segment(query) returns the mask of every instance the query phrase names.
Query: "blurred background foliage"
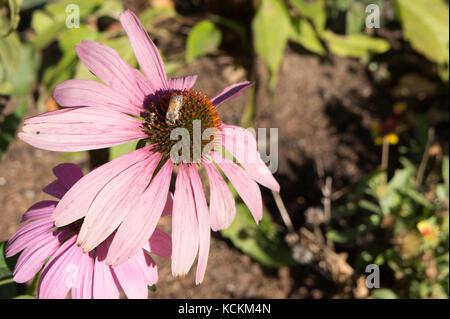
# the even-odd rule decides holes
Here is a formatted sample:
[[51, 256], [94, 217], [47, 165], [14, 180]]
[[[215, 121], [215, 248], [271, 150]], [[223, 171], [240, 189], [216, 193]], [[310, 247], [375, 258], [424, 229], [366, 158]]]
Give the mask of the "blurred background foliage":
[[[236, 194], [238, 213], [232, 226], [222, 232], [222, 236], [266, 267], [292, 266], [296, 264], [333, 263], [338, 260], [336, 268], [331, 265], [322, 269], [325, 275], [339, 282], [342, 275], [362, 290], [358, 296], [367, 297], [371, 294], [361, 286], [357, 274], [364, 274], [365, 265], [373, 263], [387, 269], [382, 276], [382, 289], [371, 290], [372, 298], [448, 298], [449, 242], [449, 175], [448, 140], [436, 140], [435, 131], [420, 114], [411, 113], [406, 102], [398, 102], [383, 121], [372, 124], [373, 143], [380, 147], [380, 166], [333, 204], [331, 211], [324, 191], [323, 207], [304, 212], [311, 227], [292, 228], [284, 218], [285, 226], [275, 223], [273, 217], [278, 211], [266, 212], [259, 226], [255, 224], [248, 210]], [[317, 55], [322, 59], [337, 56], [359, 60], [370, 74], [380, 73], [384, 77], [391, 76], [379, 61], [393, 50], [410, 49], [432, 63], [435, 76], [446, 86], [449, 79], [449, 17], [448, 0], [288, 0], [241, 1], [247, 5], [236, 16], [230, 15], [222, 6], [232, 7], [233, 1], [155, 1], [159, 4], [140, 11], [139, 18], [152, 37], [170, 34], [170, 29], [159, 26], [161, 21], [175, 20], [186, 26], [184, 54], [162, 55], [169, 75], [205, 55], [219, 56], [225, 40], [230, 38], [243, 49], [249, 60], [258, 55], [264, 62], [270, 74], [267, 90], [272, 93], [278, 84], [278, 77], [288, 43], [297, 45], [307, 54]], [[132, 66], [137, 67], [137, 62], [127, 38], [117, 19], [127, 1], [113, 0], [66, 0], [56, 1], [34, 0], [3, 0], [0, 12], [0, 94], [2, 98], [0, 125], [0, 161], [14, 137], [32, 99], [40, 112], [55, 110], [59, 107], [51, 98], [51, 92], [58, 83], [70, 79], [96, 79], [77, 58], [74, 48], [81, 40], [92, 40], [111, 46]], [[11, 262], [0, 259], [0, 281], [2, 297], [32, 293], [19, 286], [11, 288]], [[382, 28], [367, 28], [366, 21], [373, 11], [365, 9], [374, 4], [380, 11], [380, 24], [400, 31], [403, 42], [398, 46]], [[252, 126], [256, 106], [252, 90], [249, 104], [242, 116], [242, 125]], [[71, 3], [79, 6], [79, 28], [66, 28]], [[135, 149], [135, 142], [109, 149], [109, 159], [114, 158]], [[185, 14], [191, 7], [200, 8], [203, 13], [192, 20]], [[375, 238], [376, 244], [365, 245], [368, 237]], [[202, 10], [216, 5], [218, 10]], [[283, 205], [277, 201], [278, 210], [283, 211]], [[349, 258], [341, 259], [343, 251]]]

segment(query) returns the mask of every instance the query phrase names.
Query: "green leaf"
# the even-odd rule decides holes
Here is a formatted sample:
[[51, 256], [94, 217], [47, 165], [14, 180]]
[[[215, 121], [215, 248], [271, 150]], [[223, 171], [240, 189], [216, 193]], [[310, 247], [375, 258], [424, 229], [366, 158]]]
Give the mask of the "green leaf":
[[145, 10], [140, 14], [139, 19], [144, 26], [147, 26], [157, 22], [160, 19], [164, 19], [175, 16], [176, 15], [176, 11], [172, 8], [167, 6], [163, 6], [161, 7], [157, 7], [149, 8]]
[[138, 141], [132, 141], [127, 143], [111, 147], [109, 150], [109, 157], [110, 161], [120, 156], [135, 150], [137, 145]]
[[[36, 34], [32, 39], [31, 42], [36, 49], [41, 49], [46, 47], [54, 41], [55, 41], [60, 33], [66, 30], [71, 30], [66, 27], [66, 20], [69, 16], [69, 14], [66, 10], [69, 4], [73, 4], [78, 5], [80, 17], [80, 25], [81, 27], [82, 20], [91, 15], [96, 8], [100, 6], [103, 2], [102, 0], [66, 0], [64, 1], [48, 3], [43, 10], [38, 10], [34, 11], [32, 16], [31, 25]], [[79, 28], [75, 28], [75, 30], [79, 30]]]
[[327, 43], [331, 52], [337, 55], [345, 57], [358, 58], [371, 54], [379, 54], [388, 51], [390, 47], [389, 42], [383, 39], [378, 38], [374, 38], [363, 34], [356, 34], [344, 36], [337, 35], [327, 29], [324, 34]]
[[18, 127], [26, 113], [27, 107], [27, 100], [23, 99], [18, 105], [14, 111], [10, 114], [5, 117], [2, 123], [0, 123], [0, 161], [7, 148], [14, 138]]
[[402, 26], [404, 38], [410, 42], [412, 47], [430, 60], [440, 64], [448, 64], [449, 60], [449, 6], [442, 0], [394, 0], [394, 6]]
[[355, 3], [349, 7], [346, 14], [346, 33], [349, 34], [360, 34], [364, 29], [366, 16], [365, 15], [365, 5], [362, 3]]
[[297, 42], [305, 48], [310, 51], [320, 55], [325, 55], [326, 51], [316, 33], [310, 22], [305, 19], [297, 19], [294, 23], [294, 31], [292, 39]]
[[31, 295], [20, 295], [18, 296], [13, 298], [16, 299], [35, 299], [37, 298]]
[[237, 211], [235, 219], [230, 227], [221, 231], [223, 236], [231, 240], [233, 244], [244, 252], [252, 257], [266, 267], [278, 267], [284, 265], [290, 265], [294, 264], [291, 253], [291, 250], [279, 237], [272, 220], [267, 212], [263, 212], [263, 218], [257, 226], [247, 206], [241, 202], [237, 202], [236, 207]]
[[390, 289], [384, 288], [381, 288], [373, 290], [371, 295], [376, 298], [379, 299], [398, 299], [398, 298], [397, 294]]
[[13, 30], [17, 29], [20, 19], [20, 8], [22, 1], [23, 0], [9, 0], [8, 3], [9, 4], [10, 20], [9, 24], [5, 27], [5, 23], [2, 22], [0, 26], [0, 37], [5, 37], [9, 35]]
[[361, 199], [358, 203], [359, 206], [364, 209], [368, 211], [376, 214], [380, 214], [382, 213], [380, 207], [377, 205], [367, 200]]
[[278, 80], [278, 74], [284, 54], [285, 47], [289, 38], [294, 31], [293, 31], [288, 11], [283, 2], [279, 0], [262, 0], [257, 12], [253, 20], [252, 26], [254, 41], [254, 46], [256, 51], [262, 58], [269, 69], [271, 75], [270, 86], [273, 90]]
[[222, 39], [222, 35], [220, 30], [214, 25], [214, 23], [208, 20], [205, 20], [198, 23], [193, 27], [188, 36], [186, 46], [186, 60], [189, 64], [191, 62], [196, 58], [205, 55], [217, 49], [220, 44]]
[[3, 280], [9, 278], [13, 276], [13, 269], [9, 263], [7, 262], [5, 254], [5, 250], [6, 242], [4, 241], [5, 242], [0, 242], [0, 280]]
[[345, 231], [331, 230], [326, 233], [326, 237], [331, 240], [337, 243], [346, 243], [354, 239], [357, 234], [357, 232], [353, 230]]
[[309, 3], [304, 0], [291, 0], [291, 4], [304, 16], [308, 18], [313, 22], [314, 26], [319, 34], [323, 32], [325, 28], [326, 18], [326, 11], [324, 7], [324, 1], [320, 0], [315, 1], [315, 3]]

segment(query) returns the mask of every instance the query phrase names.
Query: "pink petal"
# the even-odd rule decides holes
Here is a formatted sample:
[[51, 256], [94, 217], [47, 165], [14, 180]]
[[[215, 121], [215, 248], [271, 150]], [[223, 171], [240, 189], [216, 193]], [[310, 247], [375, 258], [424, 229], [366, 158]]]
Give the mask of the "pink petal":
[[68, 236], [69, 232], [67, 230], [63, 230], [52, 233], [45, 233], [31, 241], [25, 250], [21, 253], [14, 270], [14, 281], [20, 283], [24, 283], [33, 278], [41, 269], [46, 259], [54, 254], [59, 247], [61, 243]]
[[227, 184], [224, 180], [221, 175], [212, 163], [205, 161], [203, 163], [209, 178], [210, 188], [210, 221], [212, 230], [217, 231], [228, 228], [234, 220], [236, 212], [235, 200]]
[[175, 78], [169, 78], [168, 81], [170, 89], [175, 90], [190, 90], [194, 85], [197, 79], [197, 75], [190, 75], [190, 76]]
[[112, 110], [107, 112], [103, 108], [89, 107], [81, 107], [61, 110], [50, 112], [25, 120], [23, 130], [18, 136], [27, 143], [38, 148], [55, 151], [78, 151], [104, 148], [140, 139], [146, 137], [146, 134], [140, 130], [142, 122], [138, 119], [132, 117]]
[[279, 185], [268, 168], [261, 159], [261, 158], [257, 150], [257, 143], [255, 137], [247, 130], [237, 126], [227, 125], [223, 125], [222, 136], [223, 136], [222, 143], [225, 148], [232, 154], [245, 169], [249, 177], [253, 179], [260, 184], [279, 193], [280, 188]]
[[151, 286], [157, 283], [158, 279], [158, 273], [156, 264], [148, 253], [147, 253], [142, 249], [140, 249], [136, 256], [132, 258], [136, 259], [138, 265], [141, 271], [145, 278], [145, 281], [148, 286]]
[[[126, 223], [125, 217], [130, 213], [135, 214], [137, 205], [151, 179], [152, 175], [160, 160], [162, 155], [159, 153], [149, 153], [147, 158], [135, 164], [119, 174], [98, 192], [87, 213], [79, 234], [78, 240], [78, 244], [84, 248], [84, 251], [89, 251], [93, 249], [106, 239], [122, 222]], [[137, 249], [133, 252], [133, 256], [136, 253]], [[110, 247], [110, 251], [114, 248]], [[168, 195], [164, 194], [165, 198]], [[112, 245], [114, 247], [114, 240]]]
[[96, 252], [96, 256], [94, 272], [93, 291], [93, 299], [118, 299], [120, 296], [120, 286], [117, 278], [111, 266], [107, 265], [105, 261], [107, 253], [107, 246], [106, 241], [97, 247]]
[[172, 244], [170, 236], [164, 232], [156, 228], [150, 238], [149, 243], [149, 252], [153, 253], [160, 256], [167, 258], [171, 257]]
[[195, 203], [188, 173], [188, 167], [184, 164], [180, 164], [178, 174], [176, 181], [174, 200], [174, 205], [172, 215], [172, 274], [175, 276], [183, 276], [188, 273], [196, 257], [199, 246], [199, 235], [198, 222], [195, 209]]
[[59, 199], [61, 199], [67, 191], [68, 190], [61, 181], [57, 179], [43, 188], [43, 191], [46, 193]]
[[46, 200], [37, 203], [30, 207], [25, 213], [22, 218], [20, 222], [23, 223], [27, 221], [45, 218], [49, 219], [56, 206], [59, 203], [56, 201]]
[[[112, 110], [134, 115], [139, 115], [142, 111], [138, 106], [142, 104], [142, 102], [137, 106], [132, 103], [127, 97], [105, 85], [96, 81], [79, 79], [77, 80], [69, 80], [61, 83], [56, 86], [53, 93], [53, 97], [58, 104], [65, 107], [70, 107], [89, 106], [102, 108], [106, 111]], [[134, 71], [139, 72], [133, 68]]]
[[151, 152], [152, 146], [147, 146], [119, 157], [95, 169], [80, 179], [66, 194], [61, 200], [56, 207], [52, 217], [57, 227], [61, 227], [69, 224], [85, 216], [90, 206], [96, 198], [97, 194], [117, 176], [131, 167], [135, 164], [148, 158]]
[[210, 226], [210, 217], [208, 208], [201, 180], [198, 174], [197, 169], [194, 165], [189, 165], [189, 175], [191, 182], [195, 203], [197, 213], [199, 237], [199, 253], [197, 269], [196, 276], [196, 285], [200, 284], [203, 280], [206, 269], [209, 254], [210, 244]]
[[67, 189], [69, 189], [79, 180], [83, 177], [83, 173], [81, 169], [78, 165], [70, 163], [62, 163], [64, 164], [60, 164], [53, 168], [53, 172], [56, 177], [62, 182]]
[[223, 103], [244, 93], [247, 89], [253, 85], [253, 83], [248, 81], [244, 81], [230, 86], [226, 88], [218, 95], [211, 100], [214, 106], [218, 106]]
[[154, 231], [160, 218], [166, 204], [170, 183], [170, 178], [173, 167], [172, 161], [168, 160], [153, 179], [146, 191], [133, 201], [134, 205], [125, 218], [116, 233], [108, 253], [107, 263], [113, 265], [121, 264], [136, 254], [146, 243]]
[[78, 258], [77, 270], [78, 272], [77, 280], [74, 286], [71, 291], [71, 295], [72, 299], [93, 299], [93, 291], [94, 269], [94, 252], [84, 253], [78, 246], [76, 250], [76, 255], [73, 259]]
[[36, 238], [40, 236], [49, 232], [53, 228], [53, 224], [50, 218], [44, 218], [35, 220], [21, 227], [9, 240], [6, 247], [6, 256], [9, 257], [14, 255], [29, 246], [32, 241]]
[[79, 268], [78, 264], [80, 255], [76, 253], [81, 249], [75, 245], [76, 240], [76, 236], [73, 236], [62, 244], [50, 260], [46, 264], [41, 275], [38, 287], [38, 298], [45, 299], [62, 299], [66, 297], [70, 289], [77, 283], [79, 274]]
[[131, 258], [130, 260], [117, 266], [112, 267], [115, 275], [117, 278], [123, 290], [129, 299], [148, 299], [148, 289], [146, 281], [147, 278], [141, 270], [141, 268], [136, 258]]
[[149, 80], [154, 91], [169, 89], [168, 81], [163, 62], [157, 48], [148, 35], [146, 31], [134, 13], [129, 10], [127, 10], [119, 16], [120, 21], [128, 36], [140, 66], [146, 76]]
[[99, 78], [108, 86], [119, 94], [127, 98], [133, 105], [137, 106], [142, 105], [145, 95], [140, 89], [134, 73], [131, 70], [130, 65], [124, 62], [116, 51], [108, 46], [98, 43], [86, 40], [84, 40], [74, 48], [79, 57], [89, 70]]
[[257, 223], [261, 220], [262, 216], [262, 200], [261, 193], [258, 186], [246, 173], [243, 169], [229, 160], [213, 152], [212, 156], [214, 160], [219, 166], [233, 185], [240, 196], [251, 212], [254, 218]]

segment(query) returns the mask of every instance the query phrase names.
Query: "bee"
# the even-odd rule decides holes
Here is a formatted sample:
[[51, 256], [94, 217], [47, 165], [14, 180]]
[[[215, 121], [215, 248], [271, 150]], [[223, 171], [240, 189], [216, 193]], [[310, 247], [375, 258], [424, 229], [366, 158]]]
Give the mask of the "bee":
[[183, 96], [181, 95], [174, 95], [170, 98], [168, 110], [166, 114], [166, 123], [170, 125], [176, 124], [175, 123], [175, 122], [179, 117], [180, 113], [179, 113], [183, 105]]

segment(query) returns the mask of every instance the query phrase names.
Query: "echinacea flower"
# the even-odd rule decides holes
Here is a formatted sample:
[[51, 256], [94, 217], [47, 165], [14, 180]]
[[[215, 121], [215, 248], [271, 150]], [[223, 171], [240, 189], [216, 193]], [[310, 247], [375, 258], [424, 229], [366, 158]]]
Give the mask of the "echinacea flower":
[[[159, 230], [155, 231], [149, 241], [128, 260], [121, 265], [113, 267], [106, 264], [105, 260], [113, 234], [97, 246], [94, 252], [85, 253], [76, 243], [81, 222], [77, 221], [61, 228], [55, 227], [53, 222], [50, 218], [58, 202], [48, 200], [37, 203], [28, 209], [21, 221], [24, 225], [14, 234], [8, 242], [6, 249], [6, 256], [10, 257], [22, 251], [18, 259], [13, 275], [16, 282], [23, 283], [33, 278], [43, 268], [38, 287], [38, 298], [44, 298], [61, 299], [66, 297], [70, 290], [72, 299], [94, 299], [119, 298], [120, 286], [128, 298], [148, 298], [148, 286], [154, 285], [158, 278], [156, 265], [148, 252], [154, 253], [170, 259], [171, 245], [170, 236]], [[60, 164], [53, 169], [57, 180], [45, 187], [43, 191], [60, 199], [83, 175], [80, 168], [73, 164]], [[169, 212], [171, 208], [167, 206], [165, 213]]]
[[[87, 80], [70, 80], [57, 85], [53, 95], [57, 103], [67, 108], [27, 119], [19, 138], [38, 148], [57, 151], [77, 151], [104, 148], [139, 139], [145, 146], [122, 156], [96, 169], [84, 177], [62, 198], [51, 217], [59, 228], [84, 217], [77, 243], [88, 253], [116, 231], [106, 258], [107, 265], [119, 265], [135, 255], [153, 233], [168, 199], [172, 170], [178, 169], [174, 198], [172, 220], [172, 274], [177, 275], [187, 274], [199, 252], [196, 280], [199, 284], [203, 279], [209, 253], [210, 229], [215, 231], [229, 227], [234, 218], [236, 209], [233, 195], [217, 167], [223, 172], [251, 211], [257, 223], [262, 217], [262, 197], [257, 183], [279, 192], [279, 186], [258, 153], [255, 137], [243, 128], [222, 124], [215, 108], [242, 93], [253, 84], [246, 81], [228, 87], [212, 100], [192, 89], [197, 77], [167, 78], [159, 52], [136, 16], [130, 10], [120, 14], [120, 22], [127, 33], [138, 62], [145, 76], [122, 60], [111, 47], [84, 40], [75, 49], [80, 59], [104, 84]], [[184, 129], [190, 139], [184, 150], [189, 154], [182, 162], [173, 161], [172, 152], [179, 143], [172, 137], [176, 129]], [[209, 177], [210, 191], [209, 210], [198, 171], [203, 166]], [[239, 165], [221, 155], [222, 147], [237, 159]], [[195, 143], [194, 136], [201, 136], [202, 140]], [[212, 145], [210, 151], [203, 151]]]

